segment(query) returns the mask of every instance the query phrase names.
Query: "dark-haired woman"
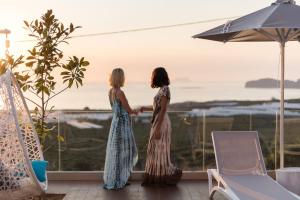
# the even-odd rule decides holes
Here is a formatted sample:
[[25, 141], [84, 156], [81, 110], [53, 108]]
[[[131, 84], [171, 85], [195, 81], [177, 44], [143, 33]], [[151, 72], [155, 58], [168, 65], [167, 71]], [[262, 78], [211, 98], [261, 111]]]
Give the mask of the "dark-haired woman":
[[171, 123], [167, 113], [167, 109], [170, 101], [170, 91], [168, 87], [170, 83], [168, 75], [165, 69], [161, 67], [154, 69], [152, 74], [151, 87], [154, 88], [160, 88], [157, 94], [154, 98], [153, 106], [149, 107], [141, 107], [140, 111], [153, 111], [152, 124], [148, 145], [147, 151], [147, 155], [144, 180], [142, 184], [143, 186], [160, 185], [160, 186], [167, 185], [176, 185], [180, 179], [182, 174], [182, 170], [177, 168], [171, 163], [170, 154], [171, 130]]

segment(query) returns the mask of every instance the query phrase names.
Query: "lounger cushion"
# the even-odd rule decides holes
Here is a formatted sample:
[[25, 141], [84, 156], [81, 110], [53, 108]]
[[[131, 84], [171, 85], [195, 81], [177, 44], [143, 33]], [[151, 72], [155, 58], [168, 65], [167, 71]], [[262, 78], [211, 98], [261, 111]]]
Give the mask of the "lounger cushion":
[[48, 162], [43, 160], [35, 160], [31, 162], [32, 164], [33, 169], [37, 178], [40, 182], [45, 182], [46, 180], [46, 169], [48, 165]]
[[297, 198], [287, 190], [280, 185], [270, 177], [267, 175], [239, 175], [237, 176], [223, 175], [223, 178], [228, 187], [234, 192], [239, 199], [244, 200], [300, 200]]

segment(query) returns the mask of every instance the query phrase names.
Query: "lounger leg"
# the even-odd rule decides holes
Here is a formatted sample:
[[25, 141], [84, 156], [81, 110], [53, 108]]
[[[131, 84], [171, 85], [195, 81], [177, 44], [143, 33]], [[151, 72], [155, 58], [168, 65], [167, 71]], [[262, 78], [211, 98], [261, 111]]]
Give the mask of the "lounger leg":
[[208, 176], [208, 180], [209, 194], [209, 198], [212, 200], [213, 198], [213, 194], [214, 196], [215, 190], [212, 188], [214, 188], [213, 185], [213, 178], [211, 170], [207, 170]]
[[213, 200], [213, 197], [216, 191], [217, 190], [213, 190], [210, 194], [209, 199], [212, 200]]
[[209, 195], [211, 193], [212, 185], [212, 174], [210, 170], [207, 170], [208, 178], [208, 183]]

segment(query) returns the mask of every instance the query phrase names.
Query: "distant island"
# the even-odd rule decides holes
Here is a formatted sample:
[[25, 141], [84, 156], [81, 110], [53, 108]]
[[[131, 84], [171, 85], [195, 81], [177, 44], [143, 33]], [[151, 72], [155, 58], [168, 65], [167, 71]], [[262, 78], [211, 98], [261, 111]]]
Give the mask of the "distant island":
[[[280, 81], [275, 79], [269, 78], [264, 78], [262, 79], [254, 80], [246, 82], [245, 84], [245, 88], [279, 88], [280, 86]], [[285, 81], [285, 88], [300, 89], [300, 79], [296, 80], [298, 81], [286, 80]]]

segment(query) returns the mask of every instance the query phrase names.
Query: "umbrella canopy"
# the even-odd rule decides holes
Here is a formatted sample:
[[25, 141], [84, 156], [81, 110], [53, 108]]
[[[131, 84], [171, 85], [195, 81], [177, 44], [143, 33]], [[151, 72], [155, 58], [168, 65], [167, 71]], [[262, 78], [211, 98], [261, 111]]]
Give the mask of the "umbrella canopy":
[[234, 20], [202, 33], [193, 36], [193, 38], [198, 38], [224, 42], [260, 42], [275, 41], [280, 43], [281, 51], [281, 82], [280, 86], [281, 90], [280, 107], [280, 167], [284, 168], [284, 85], [285, 43], [289, 41], [300, 41], [300, 6], [296, 5], [294, 0], [278, 0], [270, 6], [257, 11], [240, 18]]
[[299, 40], [300, 30], [300, 6], [297, 6], [293, 0], [278, 0], [270, 6], [262, 9], [250, 14], [232, 21], [228, 21], [227, 23], [192, 37], [213, 40], [222, 42], [226, 42], [265, 41], [275, 41], [282, 42]]

